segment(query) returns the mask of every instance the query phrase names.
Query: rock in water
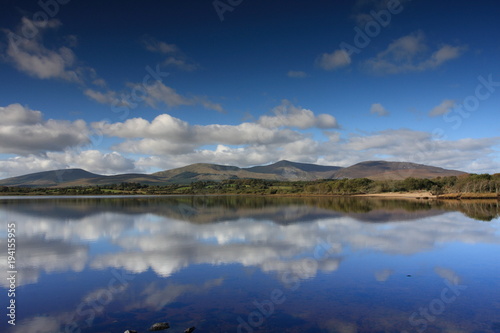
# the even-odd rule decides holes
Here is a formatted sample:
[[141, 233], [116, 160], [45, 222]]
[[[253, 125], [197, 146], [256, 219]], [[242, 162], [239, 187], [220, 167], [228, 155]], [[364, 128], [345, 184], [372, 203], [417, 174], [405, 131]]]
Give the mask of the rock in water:
[[123, 333], [139, 333], [137, 331], [133, 330], [127, 330]]
[[165, 330], [169, 328], [170, 327], [168, 323], [164, 322], [160, 323], [156, 323], [152, 325], [149, 329], [149, 331], [156, 331]]
[[195, 329], [195, 327], [189, 327], [191, 328], [187, 328], [184, 332], [185, 333], [192, 333]]

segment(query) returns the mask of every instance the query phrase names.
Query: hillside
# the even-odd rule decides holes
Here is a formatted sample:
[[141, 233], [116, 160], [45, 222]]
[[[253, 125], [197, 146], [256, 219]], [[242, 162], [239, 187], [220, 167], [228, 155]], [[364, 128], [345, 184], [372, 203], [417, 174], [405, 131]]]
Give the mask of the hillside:
[[280, 161], [274, 164], [244, 168], [213, 164], [199, 163], [151, 174], [126, 174], [107, 176], [91, 173], [81, 169], [69, 169], [41, 172], [0, 180], [0, 186], [22, 186], [55, 187], [116, 184], [125, 182], [153, 185], [178, 184], [187, 184], [198, 181], [217, 181], [229, 179], [257, 179], [290, 181], [305, 180], [328, 179], [357, 178], [369, 178], [375, 180], [384, 180], [388, 179], [397, 180], [409, 177], [422, 178], [434, 178], [440, 176], [454, 176], [464, 174], [464, 172], [419, 164], [402, 162], [371, 161], [359, 163], [346, 168], [342, 168], [335, 166], [327, 166], [286, 161]]
[[292, 162], [285, 160], [269, 165], [251, 167], [246, 169], [246, 170], [257, 173], [266, 174], [272, 174], [283, 177], [289, 180], [310, 180], [328, 178], [336, 171], [343, 168], [336, 166], [327, 166], [311, 164]]
[[82, 169], [64, 169], [62, 170], [57, 170], [34, 173], [0, 180], [0, 185], [9, 186], [42, 186], [46, 187], [55, 186], [62, 183], [87, 180], [102, 176], [97, 174], [91, 173]]
[[365, 161], [337, 171], [333, 174], [332, 179], [353, 178], [368, 178], [374, 180], [401, 180], [409, 177], [430, 179], [431, 178], [450, 176], [458, 176], [466, 173], [455, 170], [450, 170], [437, 167], [407, 162], [368, 161]]
[[159, 172], [152, 174], [152, 175], [163, 179], [172, 183], [189, 183], [194, 181], [207, 180], [212, 180], [217, 181], [227, 179], [238, 179], [251, 178], [262, 179], [277, 180], [281, 178], [273, 174], [265, 174], [248, 171], [248, 170], [233, 166], [228, 166], [202, 163], [198, 163], [183, 167]]

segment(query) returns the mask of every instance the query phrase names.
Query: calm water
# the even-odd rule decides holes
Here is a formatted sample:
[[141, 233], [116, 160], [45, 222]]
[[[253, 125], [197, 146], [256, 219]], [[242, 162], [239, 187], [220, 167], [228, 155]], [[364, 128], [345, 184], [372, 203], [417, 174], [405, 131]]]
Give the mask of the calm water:
[[[469, 203], [330, 198], [172, 197], [128, 197], [124, 198], [0, 198], [0, 278], [1, 332], [121, 332], [131, 328], [145, 333], [152, 323], [166, 321], [172, 326], [168, 332], [181, 332], [194, 325], [201, 332], [500, 332], [500, 206], [498, 202]], [[9, 286], [7, 223], [15, 223], [16, 255], [16, 326], [8, 325]]]

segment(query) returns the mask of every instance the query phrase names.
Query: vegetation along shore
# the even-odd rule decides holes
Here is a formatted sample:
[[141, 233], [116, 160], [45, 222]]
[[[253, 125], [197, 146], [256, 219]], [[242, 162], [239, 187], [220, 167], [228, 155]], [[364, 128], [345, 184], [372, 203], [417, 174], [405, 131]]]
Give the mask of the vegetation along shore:
[[0, 186], [0, 195], [212, 195], [291, 195], [295, 196], [304, 195], [354, 195], [428, 199], [432, 198], [447, 199], [498, 199], [500, 192], [500, 174], [466, 174], [458, 176], [439, 177], [430, 179], [408, 177], [402, 180], [373, 180], [366, 178], [342, 179], [330, 179], [306, 181], [288, 181], [253, 179], [230, 179], [219, 181], [198, 181], [186, 184], [175, 184], [155, 185], [125, 182], [114, 184], [84, 186], [52, 187]]

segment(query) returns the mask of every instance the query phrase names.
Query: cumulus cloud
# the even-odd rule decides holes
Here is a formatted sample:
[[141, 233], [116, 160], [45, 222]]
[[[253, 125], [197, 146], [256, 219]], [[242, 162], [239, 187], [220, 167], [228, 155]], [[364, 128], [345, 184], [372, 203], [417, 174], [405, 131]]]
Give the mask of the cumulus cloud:
[[99, 103], [104, 104], [112, 105], [116, 105], [120, 103], [120, 99], [118, 98], [118, 94], [114, 91], [107, 91], [103, 93], [93, 89], [86, 89], [85, 91], [84, 89], [84, 94], [91, 99]]
[[[306, 138], [303, 134], [293, 129], [326, 128], [333, 128], [338, 126], [336, 120], [333, 116], [325, 114], [315, 115], [312, 111], [295, 106], [285, 100], [281, 105], [273, 109], [270, 115], [261, 116], [256, 122], [245, 122], [238, 125], [222, 125], [218, 124], [206, 125], [193, 125], [167, 114], [160, 115], [151, 121], [140, 118], [129, 119], [124, 122], [118, 123], [97, 122], [91, 125], [107, 136], [113, 136], [124, 138], [128, 140], [114, 147], [118, 150], [136, 153], [140, 152], [152, 154], [182, 154], [193, 153], [196, 148], [203, 145], [219, 145], [214, 154], [231, 152], [235, 153], [248, 154], [249, 152], [240, 147], [236, 148], [223, 147], [224, 145], [239, 146], [244, 145], [251, 149], [260, 146], [268, 145], [267, 150], [278, 145], [282, 148], [293, 144], [296, 149], [305, 149], [309, 147], [314, 147], [314, 143], [308, 142], [307, 147], [300, 146], [300, 142]], [[199, 155], [207, 154], [207, 151], [198, 151]]]
[[42, 153], [48, 151], [61, 151], [69, 147], [73, 147], [83, 145], [89, 143], [88, 133], [89, 133], [86, 123], [82, 120], [77, 120], [73, 122], [52, 119], [44, 120], [40, 111], [32, 110], [19, 104], [12, 104], [5, 107], [0, 107], [0, 118], [2, 121], [0, 124], [0, 153], [7, 153], [25, 155], [33, 153]]
[[352, 60], [349, 54], [344, 50], [339, 49], [331, 53], [324, 53], [316, 60], [316, 64], [321, 68], [328, 71], [333, 70], [350, 65]]
[[371, 114], [375, 114], [379, 116], [387, 116], [389, 115], [389, 111], [382, 106], [382, 104], [378, 103], [373, 103], [370, 108], [370, 112]]
[[189, 60], [176, 44], [169, 44], [165, 42], [161, 41], [149, 36], [145, 36], [142, 41], [144, 46], [148, 51], [162, 54], [167, 57], [163, 62], [163, 66], [172, 66], [182, 70], [189, 71], [193, 71], [198, 69], [199, 65]]
[[447, 99], [442, 101], [439, 105], [435, 106], [432, 110], [429, 111], [429, 116], [434, 117], [446, 114], [446, 113], [450, 112], [455, 105], [456, 104], [454, 100], [449, 100]]
[[[150, 122], [142, 118], [135, 118], [129, 119], [122, 123], [113, 123], [101, 122], [93, 123], [92, 126], [104, 134], [110, 136], [114, 136], [124, 138], [135, 138], [165, 140], [173, 144], [196, 144], [200, 145], [211, 144], [224, 144], [237, 145], [252, 144], [285, 143], [301, 138], [300, 134], [287, 129], [276, 129], [265, 127], [259, 124], [253, 123], [244, 123], [237, 125], [221, 125], [217, 124], [209, 125], [191, 125], [184, 121], [166, 114], [163, 114], [158, 116]], [[152, 143], [155, 141], [148, 141]]]
[[[286, 159], [309, 163], [317, 163], [329, 165], [348, 166], [362, 161], [383, 159], [387, 160], [419, 163], [472, 172], [492, 172], [498, 168], [497, 153], [494, 147], [500, 143], [500, 138], [447, 140], [444, 134], [440, 136], [428, 132], [405, 129], [391, 130], [360, 134], [352, 134], [347, 137], [342, 137], [337, 133], [326, 133], [328, 141], [314, 140], [295, 128], [289, 128], [285, 126], [296, 126], [301, 128], [321, 127], [321, 117], [313, 114], [308, 110], [296, 107], [285, 112], [283, 105], [272, 111], [273, 115], [263, 116], [253, 123], [244, 123], [237, 125], [193, 125], [166, 114], [161, 115], [150, 121], [140, 118], [130, 119], [124, 122], [112, 123], [100, 122], [92, 124], [96, 129], [105, 135], [126, 139], [113, 147], [118, 151], [153, 155], [138, 159], [135, 163], [137, 168], [145, 170], [173, 168], [200, 162], [246, 166], [269, 163], [281, 159]], [[215, 148], [200, 148], [207, 145], [215, 145]], [[326, 123], [335, 124], [328, 116]]]
[[408, 35], [400, 38], [394, 41], [383, 51], [377, 54], [377, 56], [366, 61], [365, 65], [371, 71], [378, 74], [395, 74], [407, 72], [417, 72], [434, 69], [451, 60], [460, 57], [466, 49], [464, 46], [454, 46], [445, 44], [436, 49], [429, 54], [430, 46], [426, 43], [424, 34], [420, 31]]
[[186, 105], [201, 105], [205, 108], [214, 110], [220, 112], [224, 111], [221, 105], [210, 101], [206, 97], [198, 96], [184, 96], [178, 93], [172, 88], [165, 85], [161, 81], [156, 81], [152, 84], [148, 85], [138, 84], [129, 84], [129, 86], [132, 90], [136, 89], [143, 92], [144, 98], [144, 102], [148, 105], [156, 109], [161, 102], [171, 108]]
[[113, 174], [121, 172], [126, 172], [135, 170], [134, 161], [119, 154], [118, 152], [104, 153], [97, 150], [86, 150], [72, 156], [70, 155], [70, 162], [72, 165], [76, 165], [86, 170], [102, 174]]
[[[31, 76], [41, 79], [59, 79], [72, 82], [83, 83], [87, 76], [97, 80], [94, 69], [81, 66], [78, 62], [75, 54], [69, 47], [63, 46], [56, 49], [49, 49], [43, 43], [43, 35], [47, 30], [57, 28], [62, 24], [57, 20], [50, 20], [42, 25], [27, 18], [23, 17], [20, 25], [16, 31], [4, 30], [8, 38], [7, 48], [5, 57], [7, 61], [11, 63], [19, 70]], [[26, 31], [35, 36], [32, 38], [24, 38]], [[74, 38], [70, 38], [69, 46], [74, 45]]]
[[[92, 172], [107, 174], [153, 171], [178, 167], [200, 162], [233, 165], [242, 167], [270, 163], [281, 159], [329, 165], [348, 166], [362, 161], [382, 159], [392, 161], [412, 162], [477, 173], [496, 172], [499, 166], [497, 148], [500, 138], [492, 138], [451, 140], [446, 138], [446, 133], [432, 133], [407, 129], [388, 130], [369, 133], [342, 135], [337, 132], [323, 130], [324, 140], [314, 138], [303, 130], [318, 129], [335, 129], [338, 125], [334, 117], [327, 114], [316, 114], [312, 111], [284, 101], [278, 106], [254, 121], [231, 125], [216, 124], [194, 125], [168, 114], [162, 114], [151, 120], [134, 118], [121, 122], [97, 122], [92, 124], [93, 129], [107, 138], [114, 138], [113, 152], [103, 152], [96, 150], [81, 150], [89, 142], [87, 125], [82, 121], [71, 122], [54, 120], [44, 121], [42, 113], [14, 104], [0, 109], [0, 114], [5, 121], [0, 126], [0, 152], [22, 155], [0, 160], [0, 176], [6, 177], [41, 171], [70, 168], [82, 168]], [[128, 157], [125, 153], [139, 154], [135, 159]]]
[[[335, 156], [331, 157], [326, 154], [318, 162], [343, 166], [348, 166], [362, 161], [373, 160], [379, 160], [381, 155], [386, 160], [418, 163], [471, 172], [493, 172], [500, 166], [497, 160], [498, 154], [495, 148], [500, 142], [500, 137], [473, 139], [447, 140], [444, 134], [440, 136], [432, 133], [407, 129], [399, 129], [397, 130], [387, 130], [359, 135], [351, 135], [348, 139], [337, 142], [329, 142], [321, 146], [326, 151], [336, 151]], [[478, 160], [483, 160], [482, 169], [477, 168], [474, 163]]]
[[142, 171], [136, 167], [135, 161], [116, 152], [104, 153], [97, 150], [73, 150], [69, 149], [62, 152], [48, 152], [44, 154], [32, 154], [25, 156], [16, 156], [4, 160], [0, 160], [0, 178], [12, 177], [25, 174], [44, 171], [73, 168], [81, 168], [93, 173], [104, 174], [112, 174]]
[[263, 116], [259, 118], [258, 123], [269, 128], [288, 127], [293, 127], [302, 129], [313, 128], [329, 129], [334, 128], [339, 128], [336, 119], [332, 116], [328, 114], [321, 114], [317, 116], [310, 110], [295, 106], [287, 100], [283, 100], [282, 104], [272, 109], [272, 116]]
[[[109, 90], [102, 92], [92, 89], [85, 89], [84, 94], [91, 99], [99, 103], [116, 106], [135, 107], [137, 102], [142, 102], [151, 107], [156, 109], [163, 105], [169, 108], [174, 108], [182, 106], [187, 106], [200, 105], [204, 108], [221, 112], [225, 111], [220, 104], [210, 101], [207, 97], [201, 96], [186, 96], [182, 95], [172, 88], [167, 86], [158, 80], [153, 83], [146, 85], [142, 83], [127, 83], [128, 91], [120, 94], [117, 91]], [[130, 97], [132, 93], [136, 97]]]

